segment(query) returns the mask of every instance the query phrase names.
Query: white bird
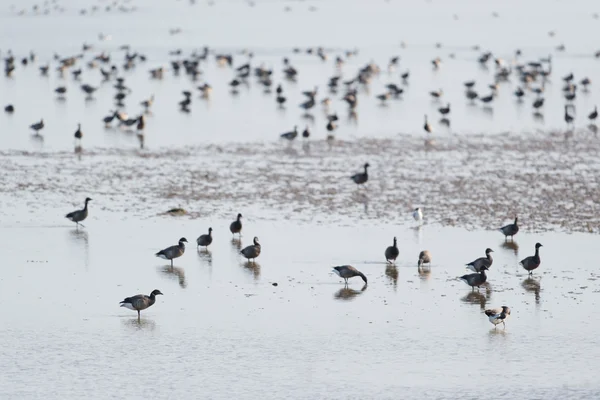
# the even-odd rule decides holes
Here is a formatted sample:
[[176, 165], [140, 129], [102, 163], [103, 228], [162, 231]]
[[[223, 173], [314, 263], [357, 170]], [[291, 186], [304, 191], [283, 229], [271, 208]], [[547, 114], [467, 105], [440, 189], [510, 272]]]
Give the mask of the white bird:
[[498, 324], [502, 323], [505, 329], [505, 321], [509, 316], [511, 312], [510, 308], [506, 306], [501, 306], [503, 307], [499, 308], [485, 310], [485, 314], [487, 315], [489, 320], [495, 327], [495, 329]]
[[421, 209], [417, 207], [413, 212], [413, 217], [416, 221], [421, 222], [423, 219], [423, 214]]

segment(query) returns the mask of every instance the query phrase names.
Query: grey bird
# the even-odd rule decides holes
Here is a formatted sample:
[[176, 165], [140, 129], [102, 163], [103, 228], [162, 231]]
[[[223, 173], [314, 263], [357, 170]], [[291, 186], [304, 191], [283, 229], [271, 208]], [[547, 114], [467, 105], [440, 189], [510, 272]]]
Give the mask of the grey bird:
[[183, 244], [188, 242], [186, 238], [180, 238], [178, 245], [171, 246], [156, 253], [155, 255], [160, 258], [171, 261], [171, 268], [173, 265], [173, 259], [180, 257], [184, 254], [185, 250], [185, 244]]
[[208, 230], [208, 234], [204, 234], [198, 237], [197, 240], [197, 246], [202, 246], [207, 247], [211, 244], [213, 239], [212, 236], [212, 232], [213, 230], [211, 226]]
[[487, 276], [485, 272], [488, 268], [484, 265], [480, 267], [480, 272], [478, 273], [469, 274], [461, 276], [459, 279], [463, 281], [474, 289], [475, 287], [479, 287], [487, 281]]
[[261, 251], [261, 246], [257, 237], [254, 237], [253, 241], [253, 245], [248, 246], [245, 248], [241, 250], [241, 253], [248, 261], [253, 260], [253, 261], [260, 255]]
[[138, 321], [140, 318], [140, 311], [148, 308], [153, 305], [156, 301], [156, 295], [163, 295], [160, 290], [156, 289], [151, 292], [150, 296], [140, 294], [130, 297], [125, 298], [124, 300], [120, 302], [121, 306], [137, 312], [138, 314]]
[[485, 315], [488, 316], [489, 321], [493, 324], [496, 330], [498, 324], [502, 323], [505, 329], [505, 320], [507, 319], [511, 312], [510, 308], [506, 306], [502, 306], [501, 308], [489, 309], [484, 311]]
[[34, 130], [35, 131], [35, 135], [39, 135], [39, 131], [43, 129], [45, 125], [43, 119], [41, 119], [39, 123], [35, 123], [31, 125], [30, 124], [30, 129]]
[[368, 180], [368, 171], [369, 163], [365, 163], [364, 166], [364, 172], [362, 173], [358, 173], [352, 176], [351, 177], [352, 180], [358, 185], [366, 183]]
[[528, 271], [530, 275], [532, 274], [533, 270], [534, 270], [540, 266], [541, 260], [539, 256], [539, 247], [543, 247], [540, 243], [536, 243], [535, 248], [535, 254], [532, 256], [527, 257], [520, 262], [520, 265], [522, 265], [524, 269]]
[[399, 254], [399, 250], [397, 246], [397, 239], [395, 236], [393, 239], [393, 245], [386, 248], [385, 253], [385, 255], [386, 261], [390, 263], [395, 262]]
[[345, 283], [348, 284], [348, 279], [357, 276], [361, 277], [363, 281], [367, 284], [367, 279], [365, 275], [352, 266], [348, 265], [339, 266], [333, 267], [333, 272], [345, 280]]
[[514, 222], [513, 224], [509, 224], [500, 228], [499, 231], [503, 233], [505, 237], [505, 241], [510, 235], [512, 241], [513, 237], [513, 236], [517, 234], [519, 230], [518, 221], [518, 217], [515, 217]]
[[297, 126], [294, 126], [294, 127], [293, 131], [282, 133], [280, 136], [281, 138], [286, 139], [291, 141], [295, 139], [297, 136], [298, 135]]
[[73, 222], [76, 222], [77, 226], [79, 226], [81, 221], [85, 220], [87, 218], [88, 214], [88, 202], [93, 200], [89, 197], [85, 199], [85, 204], [83, 209], [74, 211], [66, 215], [65, 217]]
[[237, 219], [230, 224], [230, 230], [232, 234], [236, 234], [237, 232], [241, 237], [242, 224], [241, 220], [242, 216], [241, 212], [237, 215]]
[[488, 270], [490, 268], [493, 262], [493, 260], [491, 254], [494, 251], [489, 248], [487, 248], [485, 252], [486, 256], [487, 257], [482, 257], [475, 260], [470, 263], [466, 264], [467, 269], [468, 269], [474, 272], [480, 272], [481, 268], [481, 267], [485, 266]]
[[423, 264], [431, 264], [431, 255], [429, 251], [427, 250], [422, 250], [419, 255], [418, 266], [419, 267], [423, 266]]

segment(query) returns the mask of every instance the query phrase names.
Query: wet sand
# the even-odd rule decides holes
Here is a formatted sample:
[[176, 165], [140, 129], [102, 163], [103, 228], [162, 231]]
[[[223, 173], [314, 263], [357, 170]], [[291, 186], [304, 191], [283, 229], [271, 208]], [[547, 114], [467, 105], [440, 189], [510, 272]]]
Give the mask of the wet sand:
[[[4, 380], [0, 388], [4, 398], [109, 398], [282, 398], [428, 398], [439, 399], [462, 397], [490, 399], [507, 398], [592, 398], [600, 393], [592, 366], [599, 354], [594, 315], [600, 291], [596, 266], [600, 260], [591, 249], [596, 239], [586, 234], [520, 234], [512, 247], [505, 246], [499, 233], [427, 226], [420, 228], [365, 224], [360, 229], [247, 220], [241, 246], [248, 244], [254, 234], [260, 237], [264, 250], [254, 267], [238, 256], [238, 244], [232, 243], [227, 220], [174, 220], [164, 217], [140, 224], [102, 222], [105, 213], [95, 209], [84, 230], [76, 231], [70, 225], [0, 228], [0, 238], [7, 249], [2, 269], [0, 309]], [[208, 253], [190, 246], [172, 269], [152, 253], [185, 235], [191, 242], [210, 225], [216, 238]], [[465, 273], [464, 264], [481, 255], [486, 247], [493, 247], [495, 259], [487, 286], [476, 293], [455, 278]], [[148, 293], [157, 287], [164, 293], [154, 306], [143, 312], [138, 324], [135, 313], [117, 306], [122, 298], [137, 293]], [[355, 280], [345, 289], [342, 281], [330, 272], [331, 265], [352, 263], [369, 277], [368, 287]], [[492, 328], [482, 310], [508, 304], [513, 310], [505, 330]], [[535, 241], [543, 242], [542, 264], [531, 279], [516, 263], [532, 253]], [[396, 267], [386, 266], [382, 253], [395, 234], [399, 238], [400, 257]], [[431, 270], [417, 271], [417, 253], [426, 247], [434, 254]]]

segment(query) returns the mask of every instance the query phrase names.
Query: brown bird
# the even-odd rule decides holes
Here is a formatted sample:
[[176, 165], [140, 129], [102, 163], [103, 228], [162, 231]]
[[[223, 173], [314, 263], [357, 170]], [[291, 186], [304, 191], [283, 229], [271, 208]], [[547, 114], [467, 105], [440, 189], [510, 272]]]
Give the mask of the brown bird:
[[138, 321], [140, 318], [140, 311], [148, 308], [154, 304], [156, 300], [156, 295], [163, 295], [160, 290], [156, 289], [151, 292], [150, 296], [140, 294], [130, 297], [125, 298], [124, 300], [120, 302], [121, 306], [127, 308], [131, 310], [137, 311], [138, 315]]
[[427, 250], [422, 250], [419, 255], [418, 266], [419, 267], [423, 266], [423, 264], [431, 264], [431, 256], [429, 251]]

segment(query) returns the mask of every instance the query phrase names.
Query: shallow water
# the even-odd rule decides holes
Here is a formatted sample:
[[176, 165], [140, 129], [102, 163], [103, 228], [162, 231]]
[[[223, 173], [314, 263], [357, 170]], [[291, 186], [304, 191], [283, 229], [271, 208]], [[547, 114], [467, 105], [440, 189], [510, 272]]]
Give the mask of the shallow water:
[[[600, 23], [593, 15], [596, 2], [392, 1], [388, 2], [302, 1], [215, 2], [158, 1], [118, 3], [133, 10], [78, 14], [96, 2], [61, 1], [65, 13], [32, 15], [30, 0], [0, 7], [0, 56], [10, 48], [18, 59], [34, 49], [39, 56], [35, 65], [18, 66], [12, 78], [0, 77], [0, 104], [15, 103], [15, 114], [0, 114], [0, 234], [5, 259], [0, 269], [0, 399], [61, 398], [372, 399], [586, 399], [600, 397], [594, 364], [600, 354], [595, 315], [600, 293], [595, 233], [599, 232], [598, 138], [587, 127], [586, 114], [599, 99], [596, 89], [578, 93], [575, 130], [564, 132], [561, 76], [574, 71], [576, 78], [600, 79], [594, 54]], [[149, 60], [122, 74], [133, 91], [124, 108], [132, 116], [142, 111], [138, 103], [155, 93], [142, 148], [135, 132], [103, 128], [101, 120], [113, 107], [114, 82], [101, 83], [100, 72], [83, 67], [82, 79], [39, 76], [38, 68], [57, 52], [62, 56], [78, 54], [84, 41], [95, 46], [83, 59], [107, 50], [120, 67], [125, 43], [147, 55]], [[502, 83], [492, 111], [465, 101], [462, 81], [475, 79], [483, 96], [495, 70], [481, 68], [475, 60], [486, 49], [510, 61], [515, 48], [523, 49], [523, 62], [552, 54], [554, 73], [546, 88], [544, 121], [532, 118], [530, 93], [521, 105], [511, 95], [519, 82]], [[274, 68], [274, 84], [282, 81], [289, 106], [282, 111], [253, 79], [234, 97], [227, 86], [235, 71], [217, 66], [212, 57], [200, 66], [204, 73], [196, 82], [167, 70], [164, 80], [150, 80], [146, 70], [170, 63], [169, 51], [181, 47], [185, 56], [207, 44], [215, 52], [233, 52], [236, 66], [247, 61], [243, 48], [255, 52], [254, 64]], [[371, 60], [384, 69], [359, 96], [358, 119], [351, 119], [340, 96], [324, 90], [329, 77], [339, 73], [346, 79]], [[330, 95], [341, 122], [334, 141], [325, 141], [325, 109], [304, 117], [296, 105], [313, 85], [320, 85], [319, 99]], [[466, 273], [464, 264], [484, 255], [486, 246], [496, 250], [488, 284], [477, 293], [456, 278]], [[117, 306], [122, 298], [158, 288], [165, 294], [137, 320], [135, 313]], [[412, 71], [404, 96], [382, 108], [374, 97], [406, 70]], [[177, 111], [182, 90], [190, 90], [206, 81], [215, 88], [210, 102], [194, 96], [191, 114]], [[172, 268], [153, 254], [185, 235], [191, 243]], [[330, 267], [350, 263], [369, 276], [368, 287], [353, 279], [347, 288]], [[93, 198], [84, 228], [76, 229], [62, 216], [80, 206], [86, 195]], [[505, 304], [513, 310], [505, 328], [494, 329], [482, 311]], [[542, 242], [542, 264], [531, 279], [517, 263], [532, 254], [536, 242]], [[301, 143], [280, 143], [278, 133], [310, 125], [312, 140]], [[238, 251], [258, 235], [264, 249], [256, 264], [247, 264]], [[495, 229], [519, 215], [522, 228], [512, 244]], [[349, 178], [365, 161], [372, 165], [367, 187], [356, 188]], [[382, 253], [396, 235], [401, 253], [396, 267], [387, 266]], [[242, 242], [232, 240], [227, 226], [239, 211], [245, 216]], [[301, 73], [296, 83], [281, 80], [282, 58], [287, 56]], [[293, 47], [325, 46], [330, 61], [292, 52]], [[213, 226], [215, 239], [209, 251], [196, 251], [195, 238]], [[437, 107], [452, 102], [451, 130], [438, 125]], [[46, 126], [43, 141], [33, 139], [27, 127], [43, 116]], [[360, 50], [338, 71], [331, 60], [348, 48]], [[425, 248], [434, 254], [431, 269], [417, 270], [417, 256]], [[79, 121], [84, 131], [83, 153], [73, 154], [73, 134]], [[435, 130], [431, 142], [424, 143], [422, 114], [428, 114]], [[84, 102], [81, 83], [100, 86], [94, 100]], [[415, 225], [410, 212], [417, 205], [426, 213], [423, 225]], [[388, 73], [386, 64], [393, 55], [401, 55], [400, 67]], [[66, 101], [57, 101], [53, 88], [68, 85]], [[432, 101], [427, 92], [443, 87], [445, 94], [441, 102]], [[174, 207], [183, 207], [187, 214], [173, 217], [164, 212]], [[433, 72], [429, 61], [439, 55], [443, 68]], [[110, 41], [97, 41], [99, 32], [113, 35]], [[179, 35], [167, 34], [175, 26], [183, 29]], [[553, 50], [563, 42], [566, 52]]]
[[[498, 232], [470, 232], [454, 228], [364, 225], [360, 229], [275, 222], [246, 221], [242, 245], [248, 244], [252, 235], [259, 235], [264, 250], [254, 267], [242, 261], [227, 229], [228, 221], [198, 219], [193, 222], [166, 218], [140, 224], [102, 222], [103, 211], [97, 211], [79, 232], [68, 226], [3, 227], [0, 236], [6, 249], [0, 298], [3, 373], [2, 398], [142, 398], [282, 398], [453, 398], [458, 395], [476, 398], [591, 398], [600, 392], [592, 365], [600, 354], [593, 316], [600, 291], [596, 252], [579, 251], [596, 241], [584, 234], [518, 234], [513, 248], [503, 246], [503, 239]], [[172, 269], [152, 253], [185, 235], [191, 242], [210, 225], [214, 228], [215, 241], [208, 252], [197, 251], [192, 244]], [[477, 293], [455, 278], [466, 271], [461, 265], [481, 255], [488, 245], [496, 251], [488, 286]], [[135, 313], [118, 307], [118, 300], [138, 292], [148, 293], [156, 287], [165, 294], [136, 321]], [[368, 287], [354, 279], [347, 288], [330, 270], [332, 265], [351, 263], [368, 275]], [[508, 304], [513, 311], [505, 329], [493, 329], [482, 309]], [[516, 263], [531, 253], [536, 240], [542, 242], [542, 265], [530, 279]], [[394, 234], [398, 237], [401, 255], [396, 268], [386, 266], [382, 253]], [[432, 268], [419, 273], [416, 264], [418, 252], [426, 247], [434, 254]]]

